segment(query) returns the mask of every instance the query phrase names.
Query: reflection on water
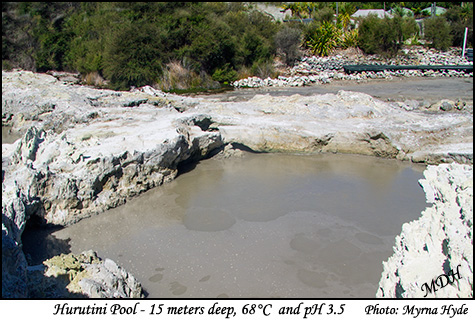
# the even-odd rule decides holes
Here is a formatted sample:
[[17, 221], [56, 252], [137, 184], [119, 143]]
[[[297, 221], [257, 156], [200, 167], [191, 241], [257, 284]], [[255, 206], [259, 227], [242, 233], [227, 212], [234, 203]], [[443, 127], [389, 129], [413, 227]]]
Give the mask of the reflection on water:
[[345, 155], [322, 155], [308, 156], [261, 154], [246, 154], [244, 158], [204, 160], [192, 171], [179, 176], [175, 181], [147, 192], [122, 206], [54, 233], [55, 238], [70, 239], [71, 252], [79, 252], [89, 249], [97, 250], [100, 257], [113, 259], [138, 278], [151, 297], [374, 297], [382, 270], [382, 262], [391, 255], [395, 236], [400, 233], [402, 224], [417, 218], [426, 206], [424, 194], [417, 181], [422, 177], [422, 168], [396, 161]]

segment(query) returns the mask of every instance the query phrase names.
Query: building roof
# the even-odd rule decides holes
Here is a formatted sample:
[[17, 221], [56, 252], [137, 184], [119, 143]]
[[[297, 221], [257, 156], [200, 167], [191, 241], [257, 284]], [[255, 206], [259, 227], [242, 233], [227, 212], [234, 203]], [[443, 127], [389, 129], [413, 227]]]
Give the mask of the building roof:
[[371, 14], [373, 15], [377, 15], [379, 18], [383, 18], [386, 16], [390, 17], [390, 18], [394, 17], [387, 11], [382, 10], [384, 9], [360, 9], [350, 17], [356, 18], [359, 17], [366, 17]]
[[[438, 16], [444, 14], [447, 10], [445, 8], [436, 6], [436, 13], [435, 11], [436, 16]], [[428, 7], [424, 9], [423, 8], [422, 12], [425, 12], [430, 15], [432, 14], [432, 7]]]

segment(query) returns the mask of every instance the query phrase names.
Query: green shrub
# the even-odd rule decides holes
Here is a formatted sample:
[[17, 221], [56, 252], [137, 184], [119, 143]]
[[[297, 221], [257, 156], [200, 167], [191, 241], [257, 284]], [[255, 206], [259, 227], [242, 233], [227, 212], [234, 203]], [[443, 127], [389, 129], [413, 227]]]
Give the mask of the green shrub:
[[57, 30], [50, 26], [44, 28], [46, 29], [38, 32], [38, 37], [37, 37], [39, 44], [37, 51], [33, 55], [35, 62], [37, 71], [41, 72], [45, 72], [49, 70], [62, 70], [64, 66], [63, 65], [64, 57], [68, 49], [69, 42], [68, 35], [65, 33]]
[[436, 16], [424, 20], [424, 38], [430, 42], [429, 46], [439, 50], [445, 51], [451, 46], [452, 42], [452, 37], [450, 34], [450, 26], [446, 19], [442, 16]]
[[413, 17], [405, 16], [407, 17], [403, 17], [400, 23], [401, 25], [398, 42], [403, 43], [407, 40], [416, 37], [419, 33], [419, 28], [417, 23], [414, 17]]
[[147, 25], [129, 24], [116, 33], [108, 44], [105, 50], [104, 57], [104, 65], [103, 72], [106, 79], [110, 80], [112, 88], [119, 90], [127, 90], [132, 86], [141, 86], [153, 84], [161, 73], [162, 67], [161, 56], [164, 49], [161, 47], [160, 34], [159, 30], [151, 25]]
[[217, 68], [213, 74], [212, 75], [212, 79], [221, 83], [229, 83], [235, 81], [237, 78], [237, 71], [236, 71], [231, 67], [229, 63], [220, 68]]
[[296, 28], [284, 27], [276, 34], [274, 39], [276, 46], [277, 50], [281, 52], [284, 55], [286, 64], [290, 65], [299, 58], [299, 48], [302, 42], [301, 38], [302, 32]]
[[397, 20], [392, 19], [388, 17], [381, 19], [374, 15], [369, 15], [369, 16], [361, 20], [358, 30], [358, 46], [367, 54], [379, 54], [385, 56], [392, 56], [396, 55], [402, 44], [399, 42], [400, 30], [400, 26], [396, 25]]
[[316, 11], [313, 15], [313, 17], [315, 21], [320, 23], [327, 22], [332, 22], [336, 19], [334, 18], [335, 12], [335, 10], [331, 8], [327, 7], [321, 9]]
[[2, 66], [6, 68], [22, 68], [44, 71], [51, 69], [78, 71], [88, 83], [103, 83], [115, 89], [127, 89], [133, 86], [151, 85], [168, 77], [170, 81], [176, 76], [165, 64], [172, 62], [185, 62], [189, 75], [183, 79], [176, 80], [178, 85], [216, 84], [209, 75], [224, 82], [232, 80], [239, 70], [250, 69], [272, 59], [276, 52], [274, 37], [281, 26], [268, 16], [240, 3], [184, 2], [32, 2], [2, 2]]
[[465, 28], [468, 28], [467, 43], [467, 47], [473, 47], [473, 2], [466, 2], [463, 7], [457, 6], [448, 9], [444, 15], [450, 25], [450, 34], [452, 37], [452, 46], [456, 46], [460, 47], [463, 46], [464, 37], [465, 33]]
[[343, 33], [342, 41], [342, 45], [341, 45], [344, 49], [353, 47], [357, 47], [358, 43], [358, 31], [359, 30], [355, 29]]
[[315, 30], [314, 34], [309, 36], [311, 37], [307, 42], [307, 46], [311, 49], [314, 54], [321, 56], [327, 56], [340, 44], [341, 40], [341, 33], [332, 23], [328, 22], [323, 22], [321, 26]]
[[214, 88], [219, 86], [208, 74], [203, 71], [199, 73], [193, 70], [193, 69], [186, 58], [181, 61], [173, 61], [167, 64], [165, 69], [159, 78], [156, 85], [163, 91], [171, 91], [204, 88]]

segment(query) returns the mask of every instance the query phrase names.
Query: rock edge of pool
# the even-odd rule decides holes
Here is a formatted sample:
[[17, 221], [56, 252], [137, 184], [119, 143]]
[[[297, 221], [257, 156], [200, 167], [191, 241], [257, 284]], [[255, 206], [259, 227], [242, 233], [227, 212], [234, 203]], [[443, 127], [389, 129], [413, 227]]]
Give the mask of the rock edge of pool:
[[[175, 179], [181, 166], [217, 154], [232, 155], [241, 149], [256, 152], [276, 152], [314, 154], [323, 153], [359, 154], [428, 164], [422, 184], [427, 200], [434, 205], [425, 210], [419, 220], [403, 225], [402, 232], [396, 239], [395, 253], [385, 264], [377, 296], [392, 297], [422, 297], [421, 285], [410, 283], [415, 274], [423, 274], [420, 279], [429, 283], [440, 275], [458, 272], [458, 282], [428, 295], [435, 297], [472, 297], [473, 255], [472, 251], [473, 191], [473, 102], [442, 102], [431, 109], [415, 107], [407, 102], [384, 102], [366, 94], [341, 90], [335, 94], [276, 97], [261, 94], [242, 102], [223, 102], [212, 97], [184, 97], [167, 94], [146, 86], [126, 93], [64, 83], [50, 75], [16, 71], [2, 73], [2, 122], [23, 136], [11, 144], [2, 144], [2, 296], [6, 298], [30, 298], [29, 277], [44, 268], [29, 266], [22, 249], [21, 236], [28, 221], [53, 226], [66, 226], [120, 205], [130, 198]], [[93, 297], [139, 297], [147, 295], [136, 290], [136, 281], [109, 259], [100, 260], [102, 264], [94, 263], [92, 253], [66, 260], [78, 273], [66, 275], [75, 277], [87, 274], [97, 287], [108, 276], [125, 281], [117, 284], [127, 287], [106, 290], [79, 282], [78, 296]], [[428, 257], [436, 268], [431, 272], [419, 271], [421, 259]], [[65, 296], [40, 293], [39, 297]], [[56, 276], [66, 276], [61, 268]], [[52, 274], [48, 281], [58, 279]], [[96, 275], [83, 272], [96, 271]]]

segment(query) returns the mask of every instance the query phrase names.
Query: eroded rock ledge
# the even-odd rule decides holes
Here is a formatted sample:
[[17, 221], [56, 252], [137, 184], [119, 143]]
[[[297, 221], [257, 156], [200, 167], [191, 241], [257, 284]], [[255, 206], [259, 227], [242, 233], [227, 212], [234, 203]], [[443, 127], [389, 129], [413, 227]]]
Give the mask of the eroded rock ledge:
[[419, 181], [426, 194], [427, 202], [432, 203], [432, 207], [426, 208], [419, 219], [403, 225], [401, 234], [396, 237], [396, 243], [393, 256], [383, 263], [384, 268], [376, 297], [407, 298], [451, 298], [460, 297], [469, 298], [473, 297], [473, 167], [468, 165], [450, 164], [443, 164], [438, 166], [429, 166], [424, 173], [425, 178]]
[[44, 265], [40, 265], [33, 267], [29, 267], [28, 285], [30, 297], [50, 298], [57, 297], [76, 297], [99, 298], [144, 298], [144, 293], [140, 283], [131, 275], [113, 261], [109, 259], [101, 260], [93, 250], [85, 251], [78, 255], [70, 254], [64, 254], [56, 256], [45, 261]]
[[442, 162], [473, 163], [473, 108], [447, 111], [423, 111], [406, 109], [404, 104], [388, 104], [365, 94], [341, 91], [337, 94], [279, 97], [259, 95], [246, 102], [223, 102], [206, 98], [189, 98], [168, 94], [146, 87], [128, 92], [95, 89], [63, 82], [49, 75], [21, 71], [17, 72], [2, 72], [2, 122], [23, 136], [12, 144], [2, 144], [2, 296], [7, 297], [28, 297], [27, 263], [21, 250], [21, 236], [27, 221], [32, 216], [47, 224], [66, 225], [124, 203], [127, 199], [175, 178], [180, 164], [207, 157], [213, 150], [239, 146], [259, 152], [351, 153], [437, 164]]

